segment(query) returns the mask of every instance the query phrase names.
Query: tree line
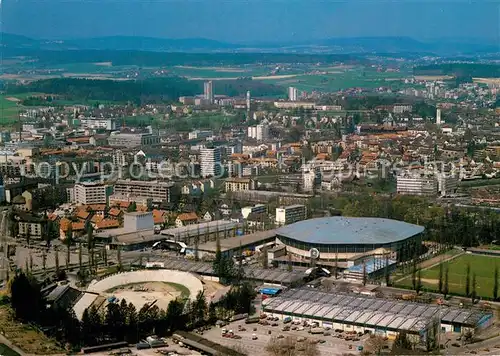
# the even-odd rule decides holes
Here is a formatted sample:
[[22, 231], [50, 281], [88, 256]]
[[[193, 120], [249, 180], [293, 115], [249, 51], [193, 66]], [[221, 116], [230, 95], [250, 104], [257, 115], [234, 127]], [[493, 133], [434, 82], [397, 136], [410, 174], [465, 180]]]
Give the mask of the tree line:
[[42, 296], [42, 285], [30, 273], [18, 272], [11, 280], [9, 284], [10, 294], [10, 304], [18, 320], [29, 323], [33, 323], [47, 330], [49, 335], [56, 338], [60, 342], [67, 345], [73, 349], [78, 349], [83, 346], [91, 346], [114, 341], [126, 341], [130, 343], [135, 343], [149, 335], [165, 336], [177, 330], [191, 330], [200, 326], [213, 324], [219, 319], [229, 319], [232, 315], [252, 312], [252, 301], [255, 296], [253, 286], [246, 282], [234, 287], [216, 304], [207, 302], [205, 296], [202, 291], [192, 301], [178, 298], [170, 302], [166, 310], [162, 310], [155, 305], [146, 304], [139, 310], [132, 304], [123, 299], [118, 303], [109, 303], [103, 311], [92, 306], [84, 311], [80, 322], [70, 306], [56, 304], [47, 309], [48, 301]]
[[415, 75], [451, 75], [459, 77], [472, 77], [493, 78], [500, 77], [500, 65], [495, 64], [477, 63], [442, 63], [438, 64], [433, 64], [429, 65], [415, 66], [413, 71]]
[[231, 65], [262, 64], [266, 65], [282, 63], [308, 63], [312, 64], [325, 63], [331, 64], [336, 62], [349, 63], [364, 63], [368, 62], [361, 55], [339, 54], [311, 54], [289, 53], [201, 53], [165, 52], [155, 52], [132, 50], [40, 50], [23, 48], [3, 47], [4, 57], [28, 56], [37, 59], [36, 63], [40, 65], [52, 65], [56, 64], [112, 62], [114, 66], [125, 66], [134, 65], [142, 67], [162, 67], [179, 65], [188, 66], [220, 66]]
[[[85, 102], [92, 100], [97, 100], [123, 102], [130, 102], [138, 105], [165, 102], [176, 102], [180, 96], [193, 96], [203, 93], [203, 81], [191, 81], [181, 77], [172, 77], [163, 78], [150, 78], [138, 80], [117, 81], [113, 80], [103, 80], [72, 78], [54, 78], [35, 81], [25, 84], [11, 84], [6, 87], [6, 92], [13, 95], [23, 93], [37, 92], [54, 94], [67, 100], [79, 100]], [[244, 96], [249, 89], [253, 96], [275, 96], [284, 94], [284, 89], [278, 86], [248, 79], [226, 81], [218, 81], [214, 85], [214, 92], [221, 95], [236, 96]], [[28, 105], [33, 105], [33, 100], [31, 96], [24, 102]], [[55, 105], [52, 99], [49, 103], [45, 98], [45, 105]]]
[[343, 216], [362, 217], [375, 217], [395, 219], [423, 226], [425, 227], [424, 240], [434, 241], [447, 246], [459, 245], [465, 247], [473, 247], [492, 243], [500, 233], [500, 214], [487, 209], [443, 206], [436, 204], [428, 198], [424, 197], [397, 195], [379, 195], [354, 194], [337, 198], [333, 205], [341, 211]]

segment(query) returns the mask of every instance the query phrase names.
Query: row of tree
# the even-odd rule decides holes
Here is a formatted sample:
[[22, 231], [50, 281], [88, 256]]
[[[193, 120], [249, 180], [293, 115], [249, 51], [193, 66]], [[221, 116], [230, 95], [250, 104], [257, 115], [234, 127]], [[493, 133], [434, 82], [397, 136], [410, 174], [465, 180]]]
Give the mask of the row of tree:
[[[477, 297], [477, 281], [476, 274], [471, 269], [470, 263], [467, 263], [466, 265], [463, 295], [471, 298], [472, 303], [474, 303]], [[446, 297], [450, 293], [449, 284], [449, 267], [448, 263], [440, 263], [439, 266], [437, 291]], [[421, 274], [421, 268], [418, 268], [418, 262], [416, 258], [413, 261], [412, 275], [411, 276], [413, 289], [418, 293], [423, 289]], [[499, 285], [498, 281], [499, 275], [499, 270], [496, 264], [493, 273], [492, 297], [494, 301], [499, 301]]]
[[110, 340], [136, 342], [148, 335], [155, 334], [162, 336], [171, 333], [176, 330], [189, 330], [203, 325], [212, 324], [218, 319], [229, 319], [232, 315], [252, 312], [252, 301], [255, 297], [255, 292], [253, 286], [247, 282], [243, 282], [231, 288], [229, 292], [215, 304], [207, 302], [204, 294], [200, 292], [194, 300], [175, 299], [169, 303], [167, 310], [161, 310], [156, 305], [146, 304], [138, 311], [132, 303], [128, 303], [123, 299], [118, 303], [109, 303], [104, 313], [93, 306], [84, 311], [81, 322], [76, 317], [72, 309], [68, 306], [52, 305], [42, 296], [40, 283], [29, 273], [19, 272], [10, 280], [11, 305], [17, 319], [26, 322], [34, 323], [42, 327], [50, 328], [52, 336], [56, 337], [60, 342], [76, 347], [96, 345]]
[[347, 197], [341, 197], [332, 202], [333, 206], [341, 211], [343, 216], [364, 217], [375, 217], [395, 219], [424, 226], [426, 228], [424, 239], [437, 242], [436, 246], [442, 245], [471, 247], [492, 243], [500, 233], [500, 214], [487, 209], [439, 206], [426, 197], [358, 194], [352, 194]]

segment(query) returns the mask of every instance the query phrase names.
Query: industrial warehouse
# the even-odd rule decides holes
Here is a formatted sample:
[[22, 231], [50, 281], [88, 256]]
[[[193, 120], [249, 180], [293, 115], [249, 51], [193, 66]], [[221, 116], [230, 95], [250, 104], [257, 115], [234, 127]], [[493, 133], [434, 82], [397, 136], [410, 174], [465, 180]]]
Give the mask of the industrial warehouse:
[[367, 332], [374, 333], [393, 338], [400, 332], [405, 332], [410, 340], [414, 343], [430, 347], [434, 344], [440, 332], [449, 332], [464, 333], [468, 331], [473, 332], [488, 327], [493, 321], [493, 315], [489, 313], [417, 303], [390, 300], [361, 295], [356, 295], [334, 292], [330, 293], [307, 289], [291, 289], [273, 298], [265, 299], [262, 304], [263, 311], [267, 314], [281, 318], [290, 317], [294, 320], [301, 321], [316, 322], [324, 328], [339, 329], [344, 331]]

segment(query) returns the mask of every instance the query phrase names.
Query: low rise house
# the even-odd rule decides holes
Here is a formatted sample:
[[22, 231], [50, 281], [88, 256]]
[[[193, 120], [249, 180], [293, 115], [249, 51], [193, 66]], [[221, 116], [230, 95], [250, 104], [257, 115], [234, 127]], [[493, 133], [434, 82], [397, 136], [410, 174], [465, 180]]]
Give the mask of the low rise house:
[[71, 228], [72, 234], [72, 238], [74, 239], [78, 237], [83, 236], [86, 230], [86, 223], [84, 222], [73, 222], [70, 220], [66, 218], [62, 218], [59, 225], [60, 231], [60, 239], [64, 241], [67, 237], [67, 233]]
[[198, 216], [193, 212], [189, 213], [183, 213], [178, 216], [175, 221], [175, 223], [176, 227], [180, 227], [195, 224], [198, 222]]

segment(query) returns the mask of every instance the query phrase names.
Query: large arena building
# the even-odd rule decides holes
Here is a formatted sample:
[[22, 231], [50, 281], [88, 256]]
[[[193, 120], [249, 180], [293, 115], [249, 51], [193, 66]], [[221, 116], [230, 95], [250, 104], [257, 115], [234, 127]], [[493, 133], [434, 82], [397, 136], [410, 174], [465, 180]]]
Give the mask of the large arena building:
[[421, 244], [422, 235], [424, 227], [391, 219], [373, 218], [326, 217], [301, 221], [290, 225], [285, 226], [276, 230], [276, 242], [285, 246], [287, 254], [291, 254], [296, 261], [310, 262], [312, 248], [320, 253], [316, 256], [317, 264], [331, 266], [335, 264], [341, 268], [355, 267], [359, 261], [368, 261], [371, 269], [376, 270], [388, 263], [394, 263], [412, 258]]

